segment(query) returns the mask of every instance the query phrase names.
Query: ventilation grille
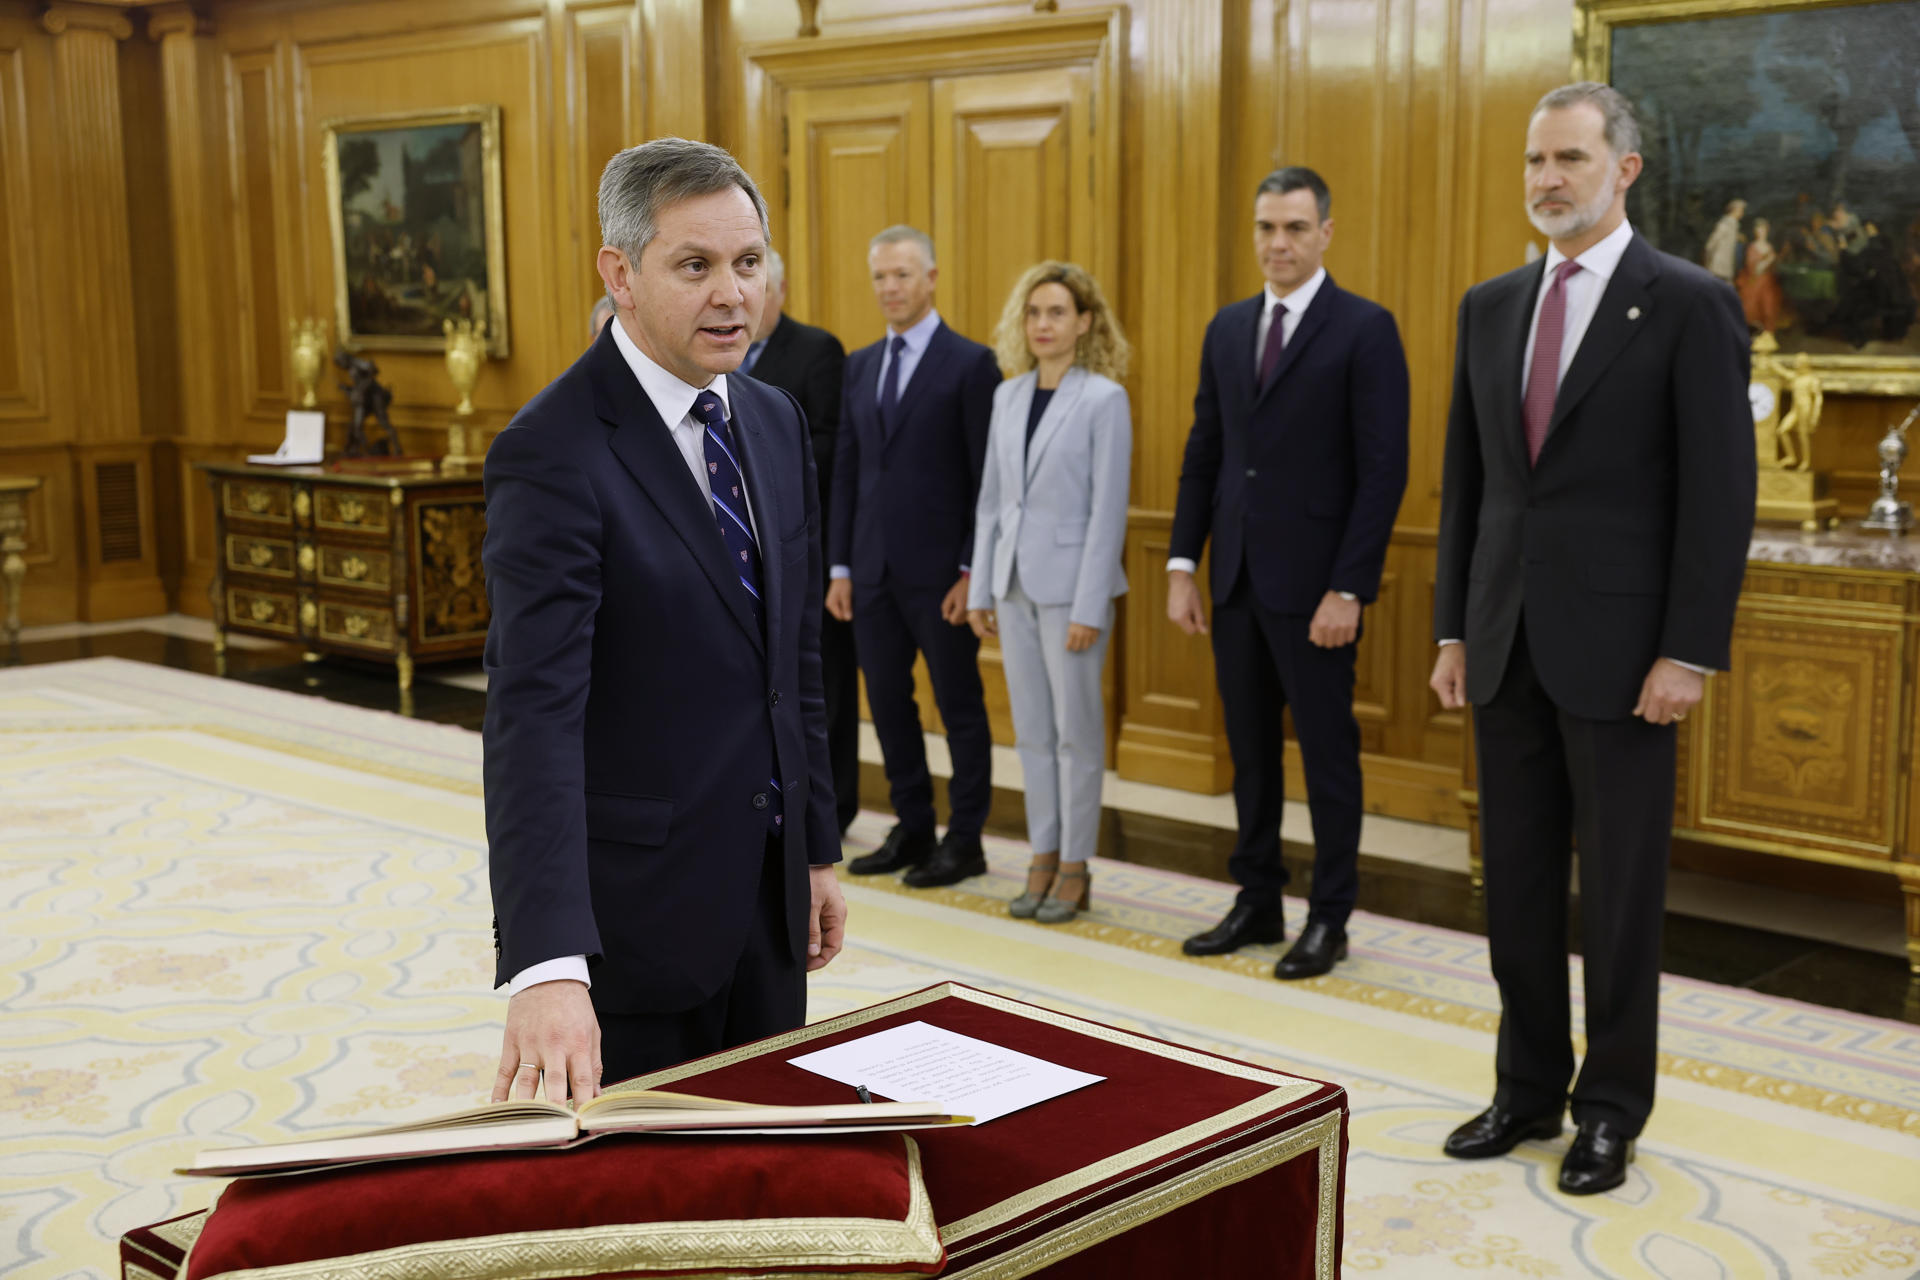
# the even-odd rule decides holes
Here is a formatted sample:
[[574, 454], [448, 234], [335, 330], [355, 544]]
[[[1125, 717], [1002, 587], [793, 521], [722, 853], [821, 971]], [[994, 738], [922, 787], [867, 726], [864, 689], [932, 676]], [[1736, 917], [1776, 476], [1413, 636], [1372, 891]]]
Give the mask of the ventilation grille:
[[101, 563], [142, 559], [137, 463], [132, 462], [96, 463], [96, 490], [98, 498], [98, 537]]

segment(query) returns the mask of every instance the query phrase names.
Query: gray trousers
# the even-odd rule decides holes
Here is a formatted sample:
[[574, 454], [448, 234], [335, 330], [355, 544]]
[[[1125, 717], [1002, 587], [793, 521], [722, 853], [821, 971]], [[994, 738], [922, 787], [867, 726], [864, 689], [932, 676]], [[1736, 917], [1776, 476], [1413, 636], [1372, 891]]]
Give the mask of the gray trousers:
[[996, 600], [996, 619], [1018, 751], [1022, 764], [1029, 840], [1035, 853], [1059, 852], [1064, 861], [1081, 861], [1093, 855], [1097, 843], [1104, 772], [1106, 725], [1100, 680], [1114, 620], [1111, 602], [1097, 642], [1079, 654], [1066, 651], [1070, 605], [1037, 605], [1021, 590], [1016, 573], [1005, 596]]

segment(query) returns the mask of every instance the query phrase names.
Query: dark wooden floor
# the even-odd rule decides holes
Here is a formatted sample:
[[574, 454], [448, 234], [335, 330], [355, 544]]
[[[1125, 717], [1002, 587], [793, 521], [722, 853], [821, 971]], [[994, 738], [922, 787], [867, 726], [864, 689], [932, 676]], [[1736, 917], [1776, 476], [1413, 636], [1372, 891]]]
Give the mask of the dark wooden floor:
[[[1675, 913], [1667, 914], [1663, 966], [1678, 975], [1920, 1024], [1920, 985], [1910, 981], [1903, 958]], [[1484, 934], [1483, 902], [1463, 874], [1381, 858], [1362, 857], [1359, 906], [1366, 910], [1419, 923]], [[391, 668], [334, 659], [307, 664], [295, 648], [229, 651], [228, 676], [234, 679], [386, 712], [402, 710]], [[1225, 881], [1232, 834], [1215, 828], [1109, 809], [1103, 813], [1099, 852], [1103, 856]], [[129, 631], [88, 637], [23, 643], [15, 661], [41, 663], [110, 655], [211, 674], [215, 664], [210, 644], [148, 631]], [[479, 729], [484, 714], [485, 694], [419, 677], [408, 711], [418, 718]], [[996, 787], [989, 830], [1024, 839], [1024, 814], [1021, 794]], [[862, 766], [862, 802], [883, 813], [888, 807], [885, 781], [876, 765]], [[1295, 891], [1303, 892], [1310, 879], [1311, 849], [1290, 844], [1285, 848]]]

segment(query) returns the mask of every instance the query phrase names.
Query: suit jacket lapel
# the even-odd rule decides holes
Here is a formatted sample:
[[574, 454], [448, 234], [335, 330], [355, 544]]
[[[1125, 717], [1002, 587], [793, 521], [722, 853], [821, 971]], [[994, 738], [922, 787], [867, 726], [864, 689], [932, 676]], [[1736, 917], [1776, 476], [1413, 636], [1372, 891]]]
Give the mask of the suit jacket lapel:
[[999, 448], [1007, 464], [1002, 474], [1008, 478], [1026, 475], [1028, 448], [1024, 427], [1037, 385], [1037, 374], [1030, 371], [1013, 380], [1005, 404], [1005, 421], [1010, 424], [1018, 423], [1020, 430], [1006, 430], [1001, 436]]
[[[1254, 402], [1257, 407], [1283, 380], [1302, 352], [1324, 326], [1329, 316], [1336, 287], [1330, 274], [1325, 279], [1296, 326], [1282, 351], [1272, 375], [1255, 393]], [[1272, 323], [1281, 323], [1283, 319], [1276, 308]], [[1258, 356], [1253, 369], [1255, 378], [1259, 375]], [[1262, 298], [1260, 305], [1264, 308], [1265, 304]]]
[[1544, 255], [1522, 276], [1522, 284], [1508, 297], [1503, 311], [1494, 318], [1496, 349], [1500, 355], [1494, 383], [1499, 389], [1497, 403], [1505, 408], [1502, 419], [1495, 425], [1505, 439], [1525, 474], [1533, 468], [1527, 450], [1523, 410], [1524, 392], [1524, 365], [1534, 306], [1545, 271]]
[[[905, 426], [912, 413], [914, 403], [912, 388], [926, 386], [930, 379], [929, 368], [937, 360], [948, 329], [943, 320], [933, 332], [910, 377], [899, 389], [899, 413], [890, 427], [882, 415], [882, 426], [889, 443]], [[889, 330], [885, 342], [890, 344], [893, 333]]]
[[593, 380], [597, 413], [613, 427], [608, 446], [674, 530], [734, 616], [756, 645], [764, 644], [736, 572], [732, 568], [710, 506], [704, 500], [669, 430], [627, 367], [610, 335], [600, 343], [611, 363], [597, 349]]
[[1572, 410], [1593, 387], [1601, 375], [1645, 326], [1641, 322], [1652, 308], [1650, 286], [1658, 274], [1658, 257], [1635, 236], [1630, 242], [1606, 288], [1558, 391], [1547, 437], [1549, 444]]
[[[1059, 433], [1074, 402], [1084, 389], [1086, 371], [1076, 365], [1068, 370], [1047, 406], [1026, 450], [1024, 475], [1027, 483], [1031, 482], [1040, 457], [1046, 448]], [[1024, 437], [1025, 420], [1023, 415], [1017, 422]], [[1026, 402], [1030, 409], [1031, 401], [1030, 396]]]

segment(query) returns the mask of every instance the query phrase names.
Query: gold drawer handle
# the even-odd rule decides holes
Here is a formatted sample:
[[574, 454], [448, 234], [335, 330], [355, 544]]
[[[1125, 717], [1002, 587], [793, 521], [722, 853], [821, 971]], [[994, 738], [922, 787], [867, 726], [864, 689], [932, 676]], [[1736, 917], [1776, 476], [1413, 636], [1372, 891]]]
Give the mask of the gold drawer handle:
[[368, 563], [363, 559], [357, 556], [349, 556], [340, 563], [341, 576], [350, 581], [356, 581], [365, 577], [369, 569]]
[[252, 566], [258, 568], [265, 567], [271, 563], [274, 557], [274, 553], [271, 546], [259, 543], [251, 544], [248, 554], [248, 559]]
[[243, 502], [250, 513], [259, 514], [267, 512], [273, 504], [273, 496], [270, 490], [256, 486], [250, 486], [243, 490]]
[[364, 637], [371, 628], [372, 620], [369, 616], [363, 613], [353, 612], [345, 615], [343, 619], [343, 629], [348, 636], [356, 639]]
[[342, 523], [357, 524], [362, 520], [365, 514], [365, 507], [363, 501], [356, 497], [347, 497], [340, 500], [337, 507], [337, 514]]
[[273, 618], [276, 612], [276, 606], [269, 600], [256, 598], [250, 604], [249, 609], [252, 619], [256, 622], [265, 622]]
[[299, 547], [298, 558], [298, 564], [301, 572], [312, 572], [315, 564], [315, 551], [313, 545], [309, 543], [304, 543]]

